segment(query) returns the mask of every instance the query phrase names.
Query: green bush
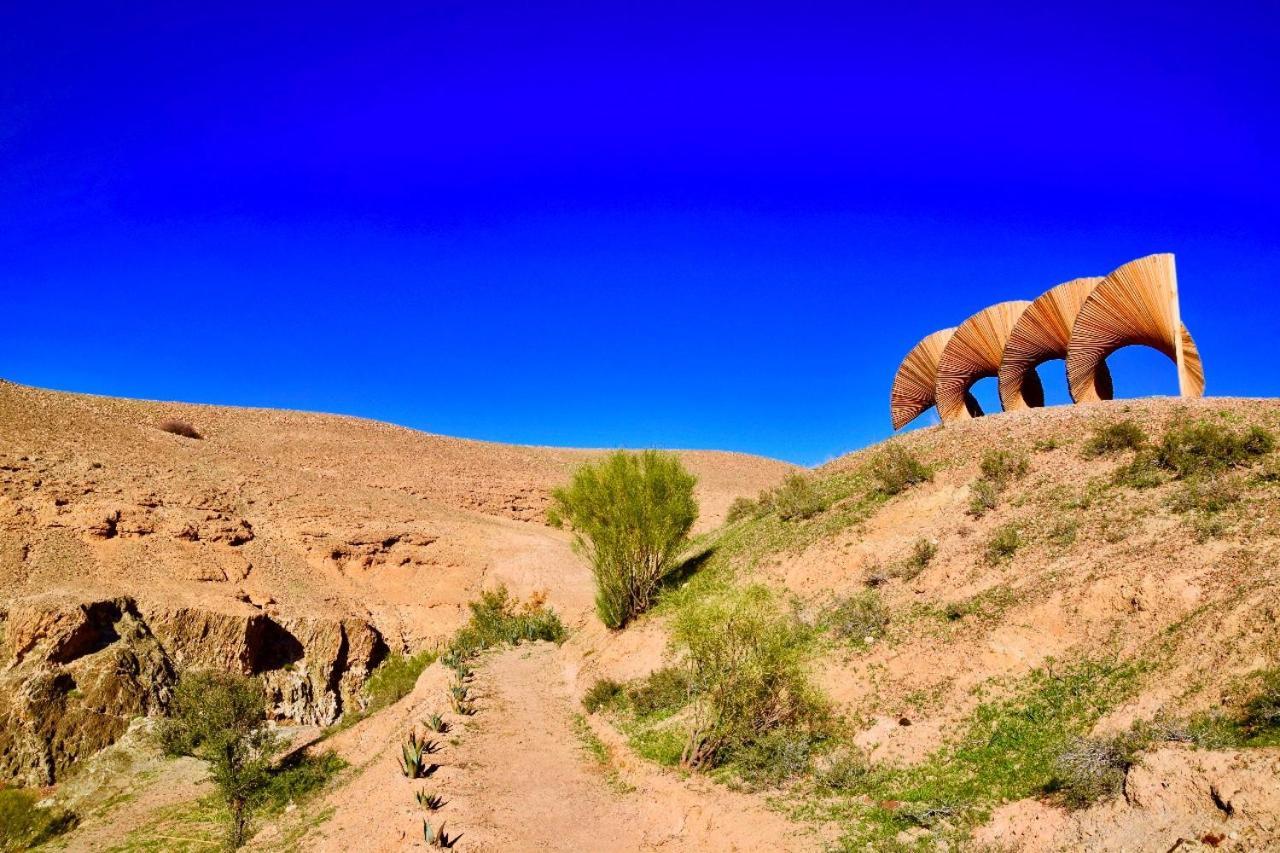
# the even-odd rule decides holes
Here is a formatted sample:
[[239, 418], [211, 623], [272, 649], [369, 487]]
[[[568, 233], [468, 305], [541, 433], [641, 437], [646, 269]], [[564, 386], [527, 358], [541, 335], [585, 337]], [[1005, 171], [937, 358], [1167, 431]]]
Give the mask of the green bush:
[[889, 616], [876, 592], [869, 590], [856, 594], [834, 599], [822, 615], [821, 622], [837, 638], [859, 641], [879, 639], [889, 622]]
[[1155, 451], [1155, 464], [1172, 472], [1179, 478], [1185, 478], [1196, 474], [1217, 472], [1228, 468], [1245, 466], [1272, 452], [1276, 442], [1270, 432], [1260, 427], [1252, 427], [1243, 433], [1235, 433], [1218, 424], [1205, 422], [1174, 426], [1167, 430]]
[[1146, 448], [1138, 451], [1134, 457], [1129, 463], [1119, 466], [1112, 475], [1112, 482], [1117, 485], [1138, 489], [1153, 488], [1166, 482], [1167, 476], [1157, 463], [1154, 451]]
[[1085, 808], [1104, 799], [1116, 796], [1122, 792], [1126, 775], [1142, 745], [1142, 737], [1127, 733], [1104, 738], [1086, 737], [1075, 739], [1056, 759], [1050, 789], [1060, 795], [1069, 808]]
[[766, 588], [756, 585], [690, 604], [678, 613], [673, 625], [673, 641], [688, 673], [693, 700], [690, 734], [681, 761], [687, 767], [702, 768], [720, 765], [755, 745], [775, 731], [792, 730], [810, 738], [820, 737], [831, 720], [826, 701], [810, 683], [805, 666], [808, 641], [807, 629], [792, 616], [782, 611]]
[[690, 675], [684, 668], [673, 666], [666, 666], [655, 670], [627, 691], [632, 707], [638, 715], [645, 716], [653, 714], [673, 712], [683, 706], [689, 701], [691, 690]]
[[971, 487], [970, 501], [967, 512], [973, 517], [979, 518], [998, 506], [998, 491], [996, 487], [991, 481], [984, 479], [977, 479]]
[[810, 732], [794, 727], [772, 729], [738, 750], [734, 757], [734, 763], [739, 777], [750, 786], [756, 788], [777, 786], [788, 780], [808, 773], [812, 765], [815, 747], [820, 739]]
[[788, 521], [806, 519], [826, 510], [826, 502], [814, 486], [811, 477], [796, 473], [788, 476], [781, 485], [776, 488], [772, 495], [771, 505], [781, 519]]
[[625, 694], [623, 685], [612, 679], [603, 678], [597, 680], [584, 696], [582, 702], [584, 707], [590, 714], [599, 710], [610, 706]]
[[835, 750], [821, 758], [816, 767], [815, 779], [819, 787], [832, 792], [851, 792], [865, 785], [871, 772], [870, 765], [865, 755], [853, 748], [844, 748]]
[[1208, 514], [1216, 514], [1239, 502], [1243, 496], [1240, 481], [1228, 476], [1194, 476], [1182, 481], [1180, 489], [1173, 495], [1170, 505], [1175, 512], [1182, 513], [1196, 511]]
[[260, 796], [261, 801], [270, 811], [280, 811], [290, 804], [303, 801], [322, 789], [331, 779], [348, 766], [347, 762], [332, 751], [326, 751], [315, 755], [300, 753], [274, 770]]
[[482, 592], [480, 599], [469, 603], [471, 614], [469, 622], [457, 631], [449, 649], [449, 661], [458, 666], [463, 666], [462, 662], [489, 648], [505, 644], [514, 645], [524, 641], [545, 641], [561, 643], [567, 632], [555, 611], [546, 607], [539, 596], [522, 605], [510, 597], [504, 584], [493, 589]]
[[986, 544], [984, 555], [987, 563], [993, 565], [1005, 559], [1012, 557], [1022, 544], [1020, 531], [1017, 525], [1010, 523], [997, 528]]
[[744, 519], [756, 516], [759, 514], [760, 507], [756, 501], [746, 497], [737, 497], [731, 504], [726, 515], [726, 524], [732, 524]]
[[1280, 667], [1264, 670], [1260, 673], [1259, 686], [1254, 694], [1244, 705], [1241, 716], [1241, 724], [1245, 731], [1254, 736], [1270, 730], [1280, 729]]
[[1118, 422], [1097, 426], [1083, 447], [1083, 455], [1089, 459], [1129, 450], [1138, 451], [1146, 445], [1147, 439], [1145, 431], [1135, 421], [1126, 419]]
[[896, 495], [915, 485], [932, 480], [932, 471], [912, 453], [899, 445], [894, 444], [877, 454], [870, 463], [870, 473], [877, 483], [878, 491], [887, 496]]
[[267, 726], [265, 715], [265, 693], [259, 679], [220, 671], [187, 672], [181, 677], [170, 706], [170, 718], [163, 721], [158, 731], [161, 746], [170, 755], [194, 755], [209, 762], [211, 776], [228, 808], [231, 822], [227, 842], [236, 849], [247, 840], [247, 828], [252, 811], [262, 800], [271, 783], [271, 757], [280, 747], [275, 735]]
[[0, 853], [16, 853], [34, 848], [74, 828], [77, 822], [76, 815], [59, 808], [43, 808], [36, 805], [39, 799], [38, 793], [23, 789], [0, 789]]
[[557, 525], [567, 522], [573, 530], [575, 546], [590, 559], [597, 584], [596, 610], [607, 628], [621, 628], [649, 608], [661, 580], [674, 566], [699, 511], [693, 495], [694, 479], [675, 456], [651, 450], [640, 453], [614, 452], [599, 463], [582, 467], [568, 486], [554, 491], [550, 523]]
[[998, 490], [1004, 489], [1009, 483], [1026, 475], [1029, 469], [1029, 462], [1026, 454], [1000, 450], [987, 450], [980, 461], [980, 470], [982, 477], [993, 485]]

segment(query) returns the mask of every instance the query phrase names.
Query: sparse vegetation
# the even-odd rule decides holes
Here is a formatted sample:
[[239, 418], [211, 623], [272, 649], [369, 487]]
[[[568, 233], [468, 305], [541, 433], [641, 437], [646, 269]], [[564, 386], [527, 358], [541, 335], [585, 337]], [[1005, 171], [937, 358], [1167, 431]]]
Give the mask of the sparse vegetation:
[[1048, 790], [1058, 793], [1069, 808], [1085, 808], [1101, 800], [1116, 796], [1121, 793], [1128, 770], [1133, 763], [1137, 752], [1144, 744], [1133, 734], [1126, 733], [1105, 737], [1079, 737], [1056, 757], [1053, 776], [1047, 786]]
[[195, 755], [209, 762], [211, 775], [229, 811], [228, 843], [236, 849], [245, 842], [251, 812], [261, 801], [271, 782], [271, 758], [279, 745], [274, 733], [266, 727], [265, 696], [260, 680], [221, 671], [198, 671], [184, 674], [178, 683], [170, 709], [171, 717], [163, 722], [159, 730], [160, 744], [170, 755]]
[[875, 456], [870, 464], [870, 470], [880, 492], [887, 496], [898, 495], [910, 487], [932, 480], [933, 472], [912, 453], [898, 444], [892, 444]]
[[1019, 526], [1015, 522], [999, 526], [985, 544], [984, 557], [987, 563], [993, 565], [1013, 556], [1022, 544], [1021, 532]]
[[204, 437], [188, 422], [176, 419], [167, 419], [158, 424], [158, 428], [163, 431], [186, 438], [199, 440]]
[[919, 538], [913, 544], [911, 552], [902, 563], [902, 567], [897, 574], [908, 581], [917, 577], [931, 563], [937, 552], [937, 544], [927, 539]]
[[1174, 473], [1177, 478], [1186, 478], [1197, 474], [1210, 473], [1250, 464], [1273, 451], [1275, 446], [1274, 436], [1266, 429], [1254, 425], [1242, 433], [1235, 433], [1216, 423], [1203, 422], [1170, 427], [1155, 450], [1154, 461], [1160, 467]]
[[758, 506], [757, 502], [749, 498], [740, 496], [734, 499], [729, 508], [726, 514], [726, 524], [733, 524], [741, 520], [755, 516], [758, 512]]
[[967, 512], [972, 517], [979, 518], [998, 506], [998, 492], [996, 486], [991, 482], [985, 479], [977, 479], [971, 487], [971, 493], [969, 506]]
[[861, 593], [834, 599], [822, 615], [820, 622], [838, 638], [864, 644], [870, 643], [880, 638], [889, 622], [889, 616], [876, 592], [868, 590]]
[[36, 793], [25, 789], [0, 789], [0, 853], [16, 853], [34, 848], [74, 828], [77, 822], [76, 815], [57, 807], [47, 808], [36, 805], [39, 797]]
[[826, 504], [822, 496], [814, 487], [811, 477], [799, 473], [790, 475], [773, 491], [771, 505], [781, 519], [791, 521], [807, 519], [826, 509]]
[[655, 670], [626, 693], [633, 709], [639, 714], [646, 715], [669, 713], [683, 706], [690, 698], [692, 686], [689, 672], [682, 667], [666, 666]]
[[1147, 435], [1140, 425], [1129, 419], [1116, 422], [1097, 426], [1082, 448], [1083, 455], [1087, 458], [1095, 458], [1127, 451], [1139, 451], [1147, 444]]
[[603, 678], [597, 680], [584, 696], [582, 702], [588, 713], [593, 713], [612, 704], [625, 694], [625, 689], [623, 685], [613, 679]]
[[993, 449], [985, 452], [980, 462], [980, 470], [982, 478], [992, 484], [998, 490], [1003, 490], [1009, 483], [1026, 475], [1029, 469], [1029, 461], [1025, 453], [1017, 453], [1010, 451]]
[[597, 613], [606, 626], [616, 630], [649, 609], [660, 582], [673, 567], [699, 511], [693, 495], [694, 479], [675, 456], [650, 450], [638, 454], [617, 451], [598, 464], [584, 466], [576, 473], [570, 485], [552, 492], [553, 508], [548, 520], [554, 525], [570, 524], [576, 546], [590, 560], [597, 583]]

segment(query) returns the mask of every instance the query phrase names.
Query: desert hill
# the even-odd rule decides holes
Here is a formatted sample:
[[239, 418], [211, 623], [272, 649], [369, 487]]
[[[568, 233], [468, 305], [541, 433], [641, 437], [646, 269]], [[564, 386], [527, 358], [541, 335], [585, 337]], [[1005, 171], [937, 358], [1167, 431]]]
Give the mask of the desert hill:
[[[272, 687], [275, 715], [284, 720], [323, 725], [334, 721], [386, 651], [423, 648], [453, 632], [480, 588], [502, 582], [523, 596], [542, 589], [561, 610], [581, 610], [592, 594], [583, 578], [562, 579], [563, 566], [575, 564], [566, 536], [542, 525], [548, 492], [596, 452], [498, 445], [448, 438], [350, 417], [136, 401], [52, 392], [0, 382], [0, 604], [4, 690], [12, 695], [0, 733], [0, 776], [42, 784], [123, 732], [129, 716], [163, 706], [173, 667], [212, 666], [262, 674]], [[714, 525], [734, 498], [774, 484], [793, 468], [789, 464], [739, 454], [695, 451], [681, 454], [698, 478], [704, 525]], [[164, 432], [158, 426], [175, 417], [197, 428], [199, 439]], [[136, 673], [123, 685], [108, 673], [123, 665]]]
[[[592, 612], [591, 573], [563, 534], [540, 523], [547, 493], [590, 453], [452, 440], [350, 418], [100, 399], [0, 384], [0, 606], [5, 618], [0, 771], [36, 785], [67, 772], [52, 797], [82, 814], [81, 825], [58, 842], [72, 849], [144, 849], [148, 838], [172, 838], [166, 849], [201, 849], [214, 837], [198, 766], [156, 757], [132, 717], [158, 712], [176, 667], [213, 664], [260, 673], [273, 690], [276, 715], [308, 737], [359, 702], [360, 684], [387, 649], [417, 650], [449, 635], [478, 591], [501, 581], [522, 597], [542, 591], [570, 629], [564, 644], [535, 643], [486, 652], [475, 676], [476, 715], [453, 717], [438, 771], [427, 782], [464, 849], [956, 850], [1268, 850], [1280, 848], [1280, 751], [1272, 734], [1237, 732], [1230, 722], [1280, 659], [1280, 453], [1260, 435], [1280, 435], [1280, 400], [1132, 400], [1012, 413], [908, 433], [808, 472], [809, 491], [788, 504], [776, 489], [792, 467], [736, 454], [685, 453], [707, 511], [684, 567], [654, 610], [621, 632], [606, 632]], [[690, 774], [675, 769], [688, 707], [643, 714], [631, 703], [585, 709], [581, 700], [605, 678], [635, 692], [672, 661], [671, 624], [686, 608], [752, 582], [766, 585], [811, 629], [810, 671], [844, 729], [835, 745], [779, 744], [761, 765]], [[310, 747], [334, 751], [347, 765], [322, 792], [262, 822], [254, 849], [390, 850], [420, 845], [422, 812], [396, 763], [406, 731], [448, 705], [448, 674], [439, 662], [426, 668], [409, 696]], [[1120, 790], [1073, 804], [1054, 788], [1057, 760], [1074, 748], [1132, 732], [1143, 734], [1122, 766]], [[917, 462], [929, 475], [886, 483], [883, 461], [891, 454]], [[185, 439], [156, 428], [170, 416], [190, 421], [205, 438]], [[772, 493], [725, 516], [732, 499]], [[1190, 427], [1201, 440], [1168, 443]]]

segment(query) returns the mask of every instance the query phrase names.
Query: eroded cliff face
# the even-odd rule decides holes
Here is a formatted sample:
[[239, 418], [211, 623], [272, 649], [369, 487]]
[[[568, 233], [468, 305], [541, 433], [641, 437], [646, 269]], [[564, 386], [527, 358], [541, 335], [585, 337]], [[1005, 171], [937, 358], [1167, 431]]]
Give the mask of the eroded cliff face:
[[141, 607], [130, 597], [78, 602], [63, 596], [46, 596], [20, 603], [4, 614], [4, 668], [0, 672], [0, 780], [29, 785], [50, 785], [77, 762], [119, 739], [133, 718], [164, 713], [180, 670], [214, 668], [261, 676], [268, 690], [269, 714], [280, 722], [327, 726], [358, 700], [359, 690], [372, 668], [387, 654], [386, 646], [376, 628], [357, 620], [293, 619], [284, 624], [248, 606], [238, 613], [194, 608]]

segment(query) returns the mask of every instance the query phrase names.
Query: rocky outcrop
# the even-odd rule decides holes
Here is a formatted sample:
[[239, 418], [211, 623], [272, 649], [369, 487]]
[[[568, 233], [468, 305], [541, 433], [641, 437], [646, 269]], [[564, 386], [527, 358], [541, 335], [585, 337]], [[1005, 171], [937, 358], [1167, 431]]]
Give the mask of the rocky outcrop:
[[369, 674], [388, 651], [377, 629], [360, 619], [276, 618], [249, 604], [218, 610], [201, 607], [143, 607], [129, 597], [84, 601], [46, 596], [17, 603], [4, 617], [4, 669], [0, 671], [0, 779], [31, 785], [49, 785], [78, 761], [117, 740], [135, 717], [159, 714], [166, 709], [179, 672], [190, 669], [219, 669], [261, 676], [268, 692], [268, 715], [284, 723], [330, 725], [352, 703]]

